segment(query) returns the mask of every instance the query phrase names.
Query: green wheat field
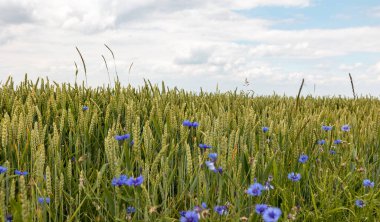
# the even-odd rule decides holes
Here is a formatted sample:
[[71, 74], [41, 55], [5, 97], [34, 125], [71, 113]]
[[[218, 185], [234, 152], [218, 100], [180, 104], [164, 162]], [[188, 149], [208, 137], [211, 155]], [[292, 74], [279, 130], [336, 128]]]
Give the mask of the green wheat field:
[[[83, 84], [59, 84], [41, 78], [33, 82], [26, 77], [23, 82], [16, 85], [12, 79], [5, 80], [0, 87], [0, 221], [224, 221], [380, 221], [380, 100], [374, 97], [359, 97], [355, 99], [339, 97], [316, 97], [255, 96], [242, 92], [190, 92], [160, 85], [153, 85], [147, 80], [144, 86], [136, 88], [116, 82], [110, 87], [91, 88]], [[281, 211], [273, 214], [257, 212], [258, 204]]]

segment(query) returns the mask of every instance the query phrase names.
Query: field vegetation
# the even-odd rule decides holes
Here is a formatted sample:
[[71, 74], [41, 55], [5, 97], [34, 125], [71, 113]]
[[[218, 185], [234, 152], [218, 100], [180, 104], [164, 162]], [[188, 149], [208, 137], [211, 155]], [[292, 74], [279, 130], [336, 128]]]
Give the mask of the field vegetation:
[[254, 96], [248, 93], [235, 91], [223, 93], [189, 92], [175, 88], [170, 89], [164, 85], [153, 85], [148, 81], [139, 88], [124, 86], [117, 80], [112, 87], [91, 88], [84, 85], [57, 84], [46, 79], [39, 79], [34, 82], [26, 79], [17, 86], [10, 77], [0, 88], [0, 221], [204, 221], [380, 221], [380, 192], [379, 188], [380, 164], [380, 102], [378, 98], [360, 97], [353, 99], [338, 97], [321, 97]]

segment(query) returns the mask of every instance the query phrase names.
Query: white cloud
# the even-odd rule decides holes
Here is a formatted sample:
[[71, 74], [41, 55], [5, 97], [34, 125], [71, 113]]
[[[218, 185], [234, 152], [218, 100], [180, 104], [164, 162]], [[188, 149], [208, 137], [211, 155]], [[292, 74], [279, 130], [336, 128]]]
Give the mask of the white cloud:
[[357, 63], [351, 64], [341, 64], [339, 67], [340, 70], [345, 71], [351, 71], [362, 67], [363, 65], [362, 63], [358, 62]]
[[380, 79], [380, 61], [378, 62], [371, 67], [370, 67], [369, 71], [373, 73], [378, 76], [379, 81]]
[[279, 30], [263, 30], [250, 37], [245, 37], [254, 42], [261, 42], [261, 44], [252, 47], [250, 52], [254, 55], [260, 57], [273, 56], [304, 58], [322, 58], [327, 57], [347, 55], [351, 53], [366, 52], [371, 52], [375, 53], [380, 52], [380, 39], [377, 37], [380, 36], [380, 27], [360, 27], [356, 28], [334, 29], [322, 29], [300, 30], [289, 31]]
[[[120, 0], [84, 0], [80, 1], [72, 0], [63, 1], [57, 0], [51, 0], [46, 2], [38, 0], [23, 1], [5, 0], [0, 3], [1, 12], [0, 21], [8, 23], [14, 22], [16, 23], [34, 20], [51, 27], [80, 30], [86, 33], [91, 33], [107, 29], [111, 29], [121, 25], [126, 25], [138, 21], [144, 21], [183, 11], [194, 11], [194, 17], [196, 17], [198, 12], [205, 13], [220, 9], [247, 9], [263, 6], [307, 7], [310, 3], [310, 0], [285, 0], [281, 1], [271, 0], [252, 0], [234, 1], [228, 0], [224, 1], [216, 0], [200, 0], [186, 1], [182, 0], [176, 1], [162, 0], [158, 1], [150, 0], [132, 0], [127, 2]], [[222, 14], [216, 19], [224, 19], [234, 15], [233, 14]]]
[[375, 7], [370, 10], [369, 10], [368, 14], [371, 16], [376, 17], [380, 17], [380, 5], [379, 7]]
[[229, 0], [229, 2], [232, 7], [242, 9], [253, 8], [261, 6], [276, 6], [295, 7], [306, 7], [310, 5], [312, 1], [308, 0], [280, 0], [282, 1], [274, 0], [241, 0], [239, 1]]
[[184, 56], [180, 56], [176, 58], [175, 59], [175, 63], [179, 65], [195, 65], [204, 64], [208, 62], [208, 60], [212, 54], [212, 49], [202, 48], [194, 48], [196, 49], [192, 49], [189, 55], [182, 57]]
[[7, 1], [1, 1], [0, 4], [0, 12], [1, 10], [0, 17], [0, 25], [17, 24], [27, 23], [32, 22], [32, 11], [29, 10], [30, 4], [27, 3], [29, 2], [21, 2], [19, 3], [15, 1], [11, 1], [5, 2]]
[[262, 44], [251, 48], [250, 50], [250, 54], [254, 56], [262, 57], [269, 56], [274, 56], [279, 57], [277, 56], [296, 57], [305, 57], [305, 53], [311, 56], [314, 54], [316, 57], [318, 53], [318, 50], [314, 49], [314, 50], [309, 47], [309, 43], [307, 42], [301, 42], [299, 43], [280, 45]]

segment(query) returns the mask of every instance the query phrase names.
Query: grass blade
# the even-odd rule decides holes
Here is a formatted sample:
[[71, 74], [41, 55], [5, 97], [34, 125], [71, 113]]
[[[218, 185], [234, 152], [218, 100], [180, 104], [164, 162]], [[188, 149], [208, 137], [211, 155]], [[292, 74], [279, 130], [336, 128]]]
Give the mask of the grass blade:
[[76, 49], [80, 56], [82, 63], [84, 67], [85, 76], [86, 80], [86, 85], [88, 88], [87, 77], [87, 71], [85, 62], [81, 53], [78, 48], [77, 46]]

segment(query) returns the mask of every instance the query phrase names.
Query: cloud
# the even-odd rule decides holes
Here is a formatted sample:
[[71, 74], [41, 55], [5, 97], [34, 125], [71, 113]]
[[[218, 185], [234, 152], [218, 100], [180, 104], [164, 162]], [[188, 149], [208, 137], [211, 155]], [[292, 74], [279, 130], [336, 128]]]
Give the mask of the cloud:
[[0, 47], [18, 38], [33, 29], [32, 25], [30, 24], [19, 24], [17, 25], [7, 25], [3, 26], [0, 30]]
[[368, 13], [370, 16], [376, 17], [380, 17], [380, 6], [376, 7], [375, 7], [369, 10]]
[[378, 75], [379, 81], [380, 79], [380, 61], [378, 62], [372, 66], [371, 66], [369, 70], [371, 70], [369, 71], [375, 74]]
[[38, 0], [34, 0], [33, 4], [34, 14], [34, 18], [42, 25], [51, 28], [58, 28], [82, 32], [86, 34], [90, 34], [103, 31], [108, 29], [112, 29], [115, 25], [115, 20], [116, 18], [113, 12], [112, 2], [107, 4], [107, 1], [95, 0], [91, 1], [87, 0], [79, 1], [70, 0], [66, 1], [53, 0], [46, 2], [42, 2]]
[[[5, 65], [0, 67], [0, 74], [12, 73], [18, 76], [28, 72], [31, 77], [45, 76], [58, 81], [73, 81], [75, 60], [80, 68], [79, 80], [83, 80], [83, 68], [74, 46], [78, 46], [84, 56], [89, 76], [89, 84], [98, 85], [109, 82], [101, 55], [106, 57], [111, 68], [112, 57], [103, 44], [108, 44], [115, 53], [119, 77], [122, 82], [129, 82], [128, 68], [134, 62], [130, 79], [131, 83], [138, 84], [144, 78], [160, 81], [164, 80], [180, 87], [209, 86], [218, 83], [227, 89], [233, 89], [247, 78], [263, 91], [272, 87], [298, 86], [301, 79], [305, 78], [311, 84], [337, 85], [342, 77], [340, 73], [346, 74], [346, 70], [354, 69], [365, 74], [369, 73], [364, 64], [359, 66], [359, 60], [348, 64], [338, 59], [362, 52], [375, 54], [380, 52], [380, 26], [357, 27], [341, 29], [324, 29], [278, 30], [272, 25], [284, 22], [242, 16], [234, 10], [268, 6], [289, 7], [309, 7], [312, 1], [302, 0], [287, 0], [283, 1], [265, 0], [239, 1], [201, 0], [189, 1], [171, 1], [135, 0], [126, 2], [119, 0], [84, 0], [79, 2], [72, 0], [65, 1], [53, 0], [46, 2], [32, 1], [2, 1], [1, 7], [12, 7], [20, 13], [17, 18], [10, 14], [0, 14], [0, 22], [4, 25], [0, 31], [0, 59]], [[111, 79], [115, 73], [110, 67]], [[328, 62], [336, 58], [338, 62]], [[324, 64], [318, 68], [314, 68], [319, 64]]]
[[254, 56], [263, 57], [269, 56], [274, 56], [279, 57], [277, 56], [296, 57], [303, 57], [306, 55], [305, 54], [318, 56], [318, 52], [320, 52], [316, 49], [311, 49], [308, 42], [302, 42], [298, 43], [281, 45], [261, 44], [257, 46], [255, 46], [250, 49], [250, 53]]
[[258, 7], [263, 6], [274, 6], [293, 7], [306, 7], [310, 5], [312, 1], [308, 0], [284, 0], [280, 1], [276, 0], [244, 0], [238, 1], [230, 0], [229, 2], [230, 4], [233, 8], [246, 9]]
[[38, 0], [22, 1], [4, 0], [0, 5], [1, 12], [0, 17], [0, 22], [7, 23], [19, 23], [35, 21], [47, 26], [82, 31], [85, 33], [90, 33], [119, 28], [134, 22], [150, 20], [154, 18], [164, 17], [171, 14], [184, 11], [192, 10], [196, 13], [225, 9], [248, 9], [263, 6], [305, 7], [310, 5], [310, 0], [285, 0], [281, 1], [269, 0], [252, 0], [234, 1], [228, 0], [224, 1], [214, 0], [198, 0], [188, 1], [182, 0], [176, 1], [162, 0], [158, 1], [150, 0], [129, 0], [127, 5], [123, 0], [115, 0], [111, 1], [103, 0], [84, 0], [80, 1], [70, 0], [65, 1], [55, 0], [44, 2]]
[[377, 37], [380, 36], [380, 27], [359, 27], [355, 28], [335, 29], [321, 29], [299, 30], [294, 30], [290, 31], [286, 30], [263, 30], [245, 38], [246, 41], [258, 42], [262, 43], [252, 47], [251, 52], [252, 54], [260, 57], [267, 56], [280, 56], [304, 58], [318, 58], [347, 55], [351, 53], [364, 52], [371, 52], [375, 53], [380, 52], [380, 39]]
[[358, 62], [357, 63], [351, 64], [341, 64], [339, 67], [340, 70], [345, 71], [351, 71], [362, 67], [363, 65], [362, 63]]
[[194, 48], [196, 49], [192, 49], [190, 53], [186, 56], [180, 56], [176, 58], [175, 59], [175, 64], [182, 65], [194, 65], [205, 64], [209, 61], [208, 60], [212, 54], [212, 48]]
[[12, 1], [6, 2], [7, 1], [4, 1], [0, 2], [0, 25], [5, 25], [18, 24], [29, 23], [33, 21], [33, 15], [31, 14], [34, 12], [29, 9], [30, 5], [26, 2], [17, 3], [16, 1]]

